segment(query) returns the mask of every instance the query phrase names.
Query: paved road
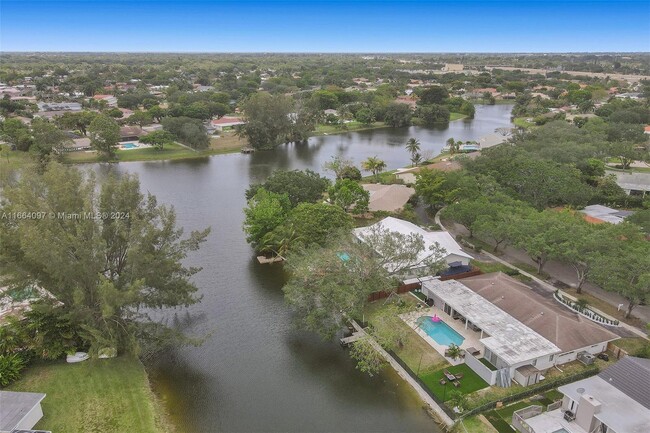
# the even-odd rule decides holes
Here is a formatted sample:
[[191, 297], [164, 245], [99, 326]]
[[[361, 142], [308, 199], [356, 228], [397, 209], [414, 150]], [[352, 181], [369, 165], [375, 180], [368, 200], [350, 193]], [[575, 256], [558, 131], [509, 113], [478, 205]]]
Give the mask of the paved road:
[[[576, 287], [578, 279], [573, 268], [569, 265], [556, 261], [550, 261], [544, 266], [544, 271], [560, 282], [572, 287]], [[606, 291], [594, 284], [586, 281], [583, 285], [583, 291], [605, 301], [611, 305], [617, 307], [622, 304], [622, 308], [627, 308], [628, 303], [624, 298], [617, 294]], [[507, 247], [503, 250], [501, 258], [510, 263], [525, 263], [533, 266], [537, 265], [522, 251], [511, 247]], [[646, 323], [650, 323], [650, 306], [635, 306], [631, 314], [640, 319]], [[455, 236], [459, 234], [467, 237], [469, 234], [466, 228], [458, 224], [449, 224], [446, 229]], [[436, 222], [439, 221], [438, 215], [436, 215]]]

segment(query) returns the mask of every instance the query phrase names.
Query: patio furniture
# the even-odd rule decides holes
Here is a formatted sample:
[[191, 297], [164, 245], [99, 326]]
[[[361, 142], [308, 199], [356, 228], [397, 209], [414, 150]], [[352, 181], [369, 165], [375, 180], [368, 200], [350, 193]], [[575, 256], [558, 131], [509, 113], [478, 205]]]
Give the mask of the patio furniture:
[[457, 380], [462, 379], [463, 375], [462, 373], [458, 373], [460, 374], [455, 374], [455, 377]]
[[468, 348], [464, 350], [474, 356], [476, 356], [480, 355], [480, 350], [473, 347], [468, 347]]
[[456, 388], [460, 387], [461, 384], [460, 381], [456, 380], [458, 381], [454, 381], [453, 383], [455, 388], [456, 386]]
[[451, 374], [448, 370], [445, 370], [444, 373], [445, 377], [450, 381], [455, 381], [456, 379], [455, 375]]
[[446, 381], [445, 380], [441, 378], [439, 382], [441, 385], [446, 385]]

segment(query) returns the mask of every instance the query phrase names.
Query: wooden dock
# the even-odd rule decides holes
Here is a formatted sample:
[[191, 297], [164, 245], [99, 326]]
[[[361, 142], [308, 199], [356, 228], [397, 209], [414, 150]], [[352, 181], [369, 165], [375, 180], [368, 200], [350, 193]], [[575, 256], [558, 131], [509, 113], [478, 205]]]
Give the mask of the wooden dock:
[[250, 147], [243, 147], [245, 148], [241, 148], [241, 153], [246, 154], [250, 154], [254, 152], [255, 150], [254, 148]]
[[362, 333], [358, 332], [356, 332], [351, 335], [352, 336], [341, 338], [340, 341], [341, 346], [345, 347], [357, 341], [363, 337]]

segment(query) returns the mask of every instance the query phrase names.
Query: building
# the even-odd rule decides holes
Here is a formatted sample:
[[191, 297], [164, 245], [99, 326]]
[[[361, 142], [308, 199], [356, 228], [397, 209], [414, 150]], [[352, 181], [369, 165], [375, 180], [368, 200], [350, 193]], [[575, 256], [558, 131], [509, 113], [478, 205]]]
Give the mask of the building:
[[[354, 235], [363, 243], [364, 237], [370, 234], [379, 227], [408, 236], [413, 235], [417, 235], [422, 236], [425, 248], [420, 253], [415, 263], [409, 267], [411, 276], [423, 276], [418, 274], [426, 271], [425, 267], [420, 264], [432, 255], [431, 249], [437, 245], [445, 249], [444, 261], [451, 267], [468, 266], [472, 257], [463, 251], [459, 245], [448, 232], [442, 231], [430, 232], [412, 223], [393, 217], [387, 217], [377, 223], [367, 227], [358, 228], [353, 230]], [[387, 264], [386, 267], [396, 266], [393, 264]]]
[[629, 195], [644, 196], [650, 193], [650, 173], [625, 173], [616, 171], [618, 172], [607, 172], [607, 174], [614, 174], [616, 177], [616, 183]]
[[37, 105], [40, 111], [44, 112], [55, 111], [82, 111], [82, 104], [75, 102], [65, 102], [61, 103], [49, 102], [38, 102]]
[[447, 63], [442, 69], [442, 71], [449, 72], [462, 72], [464, 68], [464, 64], [453, 64]]
[[373, 212], [378, 211], [396, 212], [401, 210], [415, 192], [415, 190], [406, 186], [394, 184], [390, 185], [372, 184], [363, 184], [362, 187], [370, 193], [369, 202], [369, 210]]
[[138, 126], [124, 126], [120, 128], [120, 141], [137, 140], [142, 136], [147, 134], [144, 130]]
[[517, 411], [513, 415], [513, 424], [521, 433], [647, 433], [650, 429], [650, 359], [645, 359], [627, 356], [595, 376], [562, 386], [557, 389], [564, 395], [560, 407], [545, 411], [539, 406], [533, 406]]
[[31, 430], [43, 416], [41, 405], [42, 400], [46, 397], [46, 394], [39, 393], [0, 391], [0, 433], [10, 433], [22, 430]]
[[579, 211], [585, 215], [585, 220], [592, 223], [605, 223], [618, 224], [624, 221], [626, 217], [627, 217], [634, 213], [633, 211], [618, 210], [601, 205], [590, 205]]
[[236, 117], [229, 117], [225, 116], [218, 119], [212, 120], [210, 124], [218, 131], [223, 132], [221, 131], [226, 131], [232, 129], [236, 126], [247, 123], [240, 118]]
[[465, 330], [475, 333], [479, 346], [476, 355], [467, 354], [464, 362], [491, 385], [509, 386], [511, 379], [524, 386], [533, 384], [541, 380], [546, 370], [552, 367], [576, 360], [583, 352], [593, 355], [606, 351], [607, 343], [620, 337], [605, 328], [566, 308], [553, 299], [546, 298], [534, 292], [523, 283], [500, 272], [453, 280], [442, 281], [435, 278], [422, 283], [422, 293], [433, 301], [433, 306], [453, 319], [464, 321]]
[[96, 101], [105, 101], [109, 107], [117, 107], [117, 99], [115, 96], [111, 95], [94, 95], [93, 98]]

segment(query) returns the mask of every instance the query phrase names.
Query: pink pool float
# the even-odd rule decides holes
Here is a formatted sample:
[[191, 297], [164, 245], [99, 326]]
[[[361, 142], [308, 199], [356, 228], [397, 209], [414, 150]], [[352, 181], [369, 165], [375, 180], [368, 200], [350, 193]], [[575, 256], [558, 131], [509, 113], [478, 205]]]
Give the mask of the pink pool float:
[[432, 322], [437, 323], [441, 321], [441, 320], [437, 315], [437, 314], [432, 317], [431, 318]]

